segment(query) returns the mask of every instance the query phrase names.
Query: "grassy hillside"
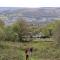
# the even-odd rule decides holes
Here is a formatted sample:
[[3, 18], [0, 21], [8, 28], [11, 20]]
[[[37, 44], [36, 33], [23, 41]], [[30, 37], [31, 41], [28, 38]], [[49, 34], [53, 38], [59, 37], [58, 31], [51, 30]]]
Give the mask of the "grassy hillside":
[[0, 60], [25, 60], [25, 55], [24, 51], [26, 47], [33, 47], [33, 52], [31, 58], [31, 60], [59, 60], [60, 58], [60, 49], [55, 47], [55, 43], [52, 41], [35, 41], [22, 43], [16, 42], [5, 41], [1, 41], [0, 44]]

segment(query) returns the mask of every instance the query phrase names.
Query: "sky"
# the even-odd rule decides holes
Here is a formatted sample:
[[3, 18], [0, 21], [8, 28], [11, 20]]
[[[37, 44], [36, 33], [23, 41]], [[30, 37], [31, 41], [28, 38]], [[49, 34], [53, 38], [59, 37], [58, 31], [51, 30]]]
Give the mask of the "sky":
[[26, 7], [31, 8], [44, 7], [60, 7], [60, 0], [0, 0], [0, 7]]

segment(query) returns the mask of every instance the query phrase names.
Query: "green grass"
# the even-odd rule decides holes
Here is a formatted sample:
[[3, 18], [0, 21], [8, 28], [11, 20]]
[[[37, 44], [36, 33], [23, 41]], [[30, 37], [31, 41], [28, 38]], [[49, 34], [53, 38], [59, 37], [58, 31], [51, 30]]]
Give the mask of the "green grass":
[[24, 51], [26, 47], [33, 47], [33, 52], [31, 58], [31, 60], [60, 60], [60, 48], [56, 48], [55, 46], [55, 42], [53, 41], [35, 41], [22, 43], [16, 42], [5, 41], [1, 41], [0, 44], [0, 60], [25, 60], [25, 55]]

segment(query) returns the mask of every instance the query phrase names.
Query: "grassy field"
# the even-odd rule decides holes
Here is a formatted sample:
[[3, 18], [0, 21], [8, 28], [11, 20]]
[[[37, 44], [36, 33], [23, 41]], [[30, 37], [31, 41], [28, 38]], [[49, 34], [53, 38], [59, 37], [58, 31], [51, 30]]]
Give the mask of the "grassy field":
[[55, 42], [53, 41], [43, 41], [45, 40], [41, 41], [42, 40], [38, 41], [34, 40], [36, 41], [22, 43], [17, 42], [3, 41], [0, 42], [0, 60], [25, 60], [25, 55], [24, 51], [26, 47], [33, 47], [33, 52], [31, 58], [31, 60], [60, 60], [60, 48], [56, 48], [55, 46]]

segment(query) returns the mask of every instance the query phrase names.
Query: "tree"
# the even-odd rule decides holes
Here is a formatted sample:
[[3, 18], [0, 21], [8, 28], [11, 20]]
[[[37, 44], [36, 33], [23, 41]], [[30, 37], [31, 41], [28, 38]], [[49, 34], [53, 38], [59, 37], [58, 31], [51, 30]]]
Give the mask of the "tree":
[[19, 41], [24, 41], [23, 37], [28, 36], [29, 30], [28, 24], [25, 20], [21, 18], [22, 19], [18, 19], [12, 26], [13, 31], [18, 35]]
[[17, 37], [15, 32], [13, 31], [11, 26], [7, 26], [6, 28], [5, 26], [5, 40], [8, 41], [17, 41]]
[[43, 26], [40, 30], [45, 36], [52, 37], [53, 36], [56, 25], [56, 24], [55, 20], [54, 22], [49, 23], [45, 26]]
[[56, 42], [56, 46], [60, 46], [60, 21], [58, 21], [57, 23], [56, 21], [56, 26], [54, 34], [54, 38]]
[[4, 30], [0, 28], [0, 41], [3, 40], [5, 40], [5, 31]]
[[4, 26], [5, 24], [3, 20], [1, 18], [0, 20], [0, 40], [5, 40], [5, 35]]
[[1, 18], [0, 20], [0, 28], [4, 28], [5, 23], [4, 22]]

